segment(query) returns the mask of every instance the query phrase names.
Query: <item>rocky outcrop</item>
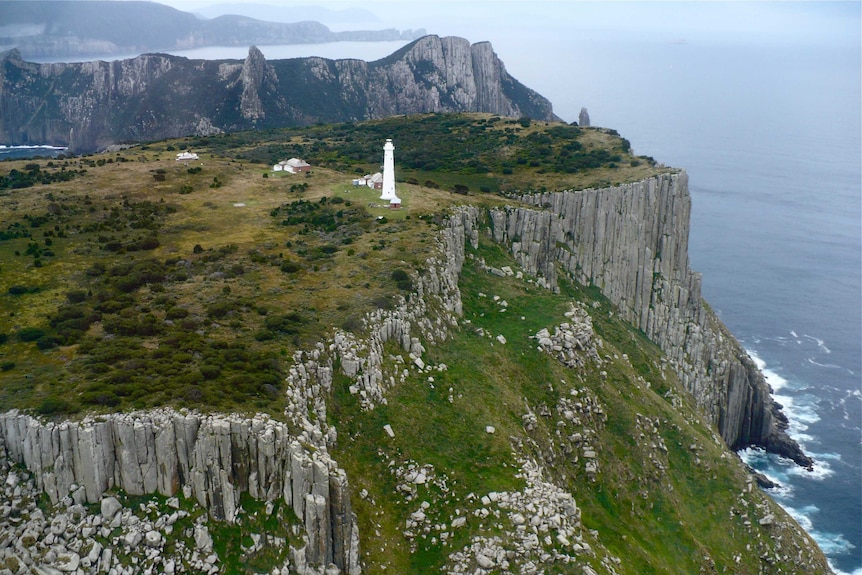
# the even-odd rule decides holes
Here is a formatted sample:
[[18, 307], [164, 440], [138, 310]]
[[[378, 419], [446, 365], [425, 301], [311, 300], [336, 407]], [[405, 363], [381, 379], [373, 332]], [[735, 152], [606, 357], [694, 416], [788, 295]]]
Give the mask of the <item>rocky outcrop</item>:
[[[242, 93], [240, 103], [240, 112], [243, 118], [250, 120], [256, 120], [265, 118], [265, 112], [260, 97], [261, 90], [277, 90], [277, 77], [272, 67], [267, 64], [263, 55], [257, 47], [251, 46], [247, 57], [244, 62], [240, 75], [240, 79], [242, 86]], [[268, 86], [264, 86], [264, 81], [268, 82]]]
[[590, 127], [590, 118], [587, 109], [582, 107], [579, 114], [579, 126], [584, 127]]
[[717, 426], [725, 442], [734, 450], [755, 445], [788, 457], [807, 468], [812, 462], [786, 434], [787, 421], [772, 398], [770, 388], [745, 351], [701, 299], [701, 276], [689, 268], [687, 245], [691, 204], [686, 173], [676, 172], [633, 183], [597, 190], [566, 191], [523, 196], [522, 201], [535, 207], [515, 207], [491, 210], [492, 237], [508, 246], [524, 270], [556, 288], [558, 266], [582, 284], [595, 285], [619, 308], [623, 317], [661, 347], [708, 419]]
[[193, 497], [217, 519], [234, 522], [241, 492], [263, 501], [284, 500], [304, 526], [305, 545], [294, 550], [294, 563], [307, 565], [311, 572], [322, 572], [332, 563], [343, 573], [358, 573], [358, 531], [350, 503], [346, 475], [323, 449], [307, 450], [285, 425], [260, 416], [248, 420], [237, 415], [209, 416], [165, 410], [89, 418], [80, 422], [44, 423], [15, 411], [0, 415], [0, 437], [5, 458], [23, 465], [34, 474], [36, 484], [55, 504], [68, 496], [82, 503], [99, 503], [107, 491], [119, 489], [131, 495], [158, 493], [170, 497], [182, 489], [187, 497]]
[[128, 60], [66, 64], [39, 64], [23, 61], [16, 49], [0, 55], [0, 141], [14, 146], [35, 143], [68, 146], [72, 152], [86, 152], [104, 149], [118, 142], [141, 141], [255, 128], [268, 128], [382, 118], [398, 114], [471, 111], [555, 120], [550, 102], [510, 77], [488, 42], [472, 45], [465, 39], [427, 36], [376, 62], [303, 58], [267, 62], [254, 45], [244, 62], [194, 60], [162, 54], [147, 54]]

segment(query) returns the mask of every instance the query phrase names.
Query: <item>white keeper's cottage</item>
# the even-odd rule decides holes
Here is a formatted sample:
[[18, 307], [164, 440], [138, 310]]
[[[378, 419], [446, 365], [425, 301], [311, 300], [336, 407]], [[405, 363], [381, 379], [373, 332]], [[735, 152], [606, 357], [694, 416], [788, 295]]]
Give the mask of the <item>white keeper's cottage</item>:
[[273, 171], [285, 171], [291, 173], [309, 172], [311, 168], [310, 164], [301, 159], [295, 158], [291, 158], [291, 159], [279, 162], [273, 166]]

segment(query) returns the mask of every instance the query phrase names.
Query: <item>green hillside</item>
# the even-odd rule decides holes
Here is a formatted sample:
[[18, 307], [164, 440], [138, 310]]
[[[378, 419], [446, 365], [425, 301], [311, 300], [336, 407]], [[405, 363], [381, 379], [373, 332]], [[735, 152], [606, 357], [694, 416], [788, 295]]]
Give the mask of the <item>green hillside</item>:
[[[312, 349], [340, 329], [362, 338], [367, 335], [366, 314], [416, 296], [414, 280], [424, 274], [446, 216], [455, 205], [499, 206], [519, 192], [607, 186], [669, 171], [648, 158], [632, 156], [628, 142], [607, 130], [478, 115], [432, 116], [153, 143], [110, 154], [0, 164], [0, 182], [18, 181], [0, 193], [0, 409], [26, 409], [56, 419], [89, 413], [171, 406], [210, 411], [265, 412], [284, 419], [286, 377], [297, 351]], [[797, 573], [803, 563], [825, 573], [825, 560], [809, 537], [765, 494], [699, 415], [657, 347], [624, 321], [597, 288], [564, 282], [556, 295], [520, 272], [511, 256], [481, 231], [477, 248], [469, 247], [459, 283], [464, 315], [445, 340], [425, 345], [424, 371], [393, 371], [386, 404], [365, 410], [337, 368], [325, 415], [339, 435], [333, 456], [348, 475], [359, 527], [363, 573], [475, 572], [477, 562], [483, 573]], [[379, 170], [384, 138], [394, 138], [401, 211], [378, 205], [379, 192], [351, 184], [352, 177]], [[567, 367], [540, 339], [564, 324], [585, 328]], [[268, 571], [266, 552], [249, 562], [228, 541], [238, 533], [223, 531], [224, 564], [249, 573]], [[296, 156], [313, 164], [309, 175], [271, 172], [271, 163]], [[384, 350], [392, 359], [412, 360], [392, 341]], [[188, 147], [201, 157], [187, 165], [173, 158]], [[515, 270], [503, 277], [485, 271], [488, 266]], [[499, 550], [494, 557], [476, 555], [483, 549]]]

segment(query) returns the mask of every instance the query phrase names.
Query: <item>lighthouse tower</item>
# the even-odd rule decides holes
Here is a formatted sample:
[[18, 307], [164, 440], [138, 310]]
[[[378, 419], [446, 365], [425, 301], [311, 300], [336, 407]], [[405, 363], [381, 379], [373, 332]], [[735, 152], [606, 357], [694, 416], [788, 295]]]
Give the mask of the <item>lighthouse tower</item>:
[[383, 182], [381, 200], [390, 200], [397, 197], [395, 191], [394, 156], [394, 152], [395, 148], [391, 139], [387, 139], [384, 148]]

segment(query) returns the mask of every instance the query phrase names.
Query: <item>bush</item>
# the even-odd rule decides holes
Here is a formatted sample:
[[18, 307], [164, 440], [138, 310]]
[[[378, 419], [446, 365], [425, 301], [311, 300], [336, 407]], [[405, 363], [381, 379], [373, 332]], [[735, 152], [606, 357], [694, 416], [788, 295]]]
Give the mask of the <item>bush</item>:
[[78, 410], [75, 405], [64, 399], [58, 398], [47, 398], [37, 407], [37, 412], [42, 415], [49, 415], [57, 413], [72, 413]]
[[274, 332], [264, 329], [265, 330], [260, 330], [256, 332], [254, 336], [255, 340], [261, 342], [273, 340], [277, 336]]
[[83, 302], [87, 297], [87, 293], [82, 290], [74, 290], [67, 293], [66, 296], [68, 302], [74, 304]]
[[267, 330], [274, 332], [278, 332], [288, 334], [293, 334], [298, 333], [298, 325], [306, 323], [306, 320], [299, 314], [295, 312], [279, 315], [267, 315], [264, 324]]
[[40, 337], [36, 342], [37, 349], [44, 350], [42, 351], [52, 349], [59, 346], [62, 342], [57, 336], [51, 335], [47, 335]]
[[352, 315], [345, 320], [342, 325], [343, 330], [351, 332], [355, 334], [360, 332], [362, 330], [363, 326], [361, 317], [356, 315]]
[[173, 307], [166, 311], [166, 318], [172, 320], [176, 320], [186, 318], [190, 313], [187, 309], [180, 307]]
[[293, 273], [298, 272], [301, 268], [299, 264], [295, 262], [290, 261], [286, 261], [281, 264], [280, 268], [282, 272], [287, 273]]
[[221, 301], [213, 304], [207, 309], [207, 316], [213, 319], [221, 319], [227, 316], [231, 312], [238, 310], [240, 306], [236, 301]]
[[97, 389], [84, 392], [82, 395], [81, 400], [85, 403], [111, 407], [119, 405], [120, 401], [115, 392], [108, 390]]
[[9, 287], [7, 291], [9, 295], [17, 296], [26, 294], [31, 293], [36, 293], [39, 291], [39, 287], [31, 287], [19, 285], [14, 285]]
[[45, 336], [45, 331], [39, 328], [32, 327], [22, 328], [22, 329], [18, 331], [18, 337], [21, 341], [26, 342], [32, 342], [36, 341]]

